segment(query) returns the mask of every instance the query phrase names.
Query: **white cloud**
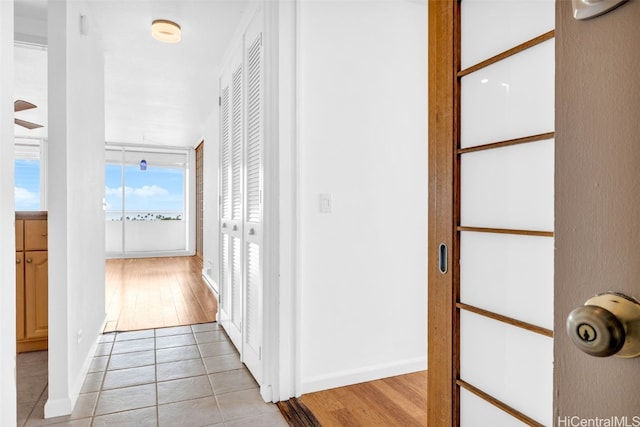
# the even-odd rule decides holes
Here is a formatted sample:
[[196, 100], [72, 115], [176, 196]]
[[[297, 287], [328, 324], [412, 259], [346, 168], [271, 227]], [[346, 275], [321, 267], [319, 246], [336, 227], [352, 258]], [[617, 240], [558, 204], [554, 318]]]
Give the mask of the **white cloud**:
[[[145, 185], [145, 186], [139, 188], [131, 189], [128, 187], [126, 187], [126, 191], [127, 195], [131, 194], [131, 195], [144, 198], [149, 197], [167, 196], [170, 193], [165, 189], [156, 185], [149, 186]], [[131, 193], [128, 192], [131, 191]]]
[[40, 201], [39, 195], [30, 191], [27, 189], [19, 187], [15, 187], [15, 197], [16, 209], [21, 209], [21, 207], [31, 207], [38, 206]]
[[[125, 187], [126, 196], [130, 196], [142, 198], [156, 197], [160, 197], [169, 195], [169, 191], [162, 187], [155, 185], [150, 186], [146, 185], [138, 188]], [[122, 187], [115, 188], [105, 187], [105, 196], [114, 196], [118, 197], [122, 195]]]
[[115, 188], [105, 187], [105, 196], [121, 196], [122, 192], [122, 187]]

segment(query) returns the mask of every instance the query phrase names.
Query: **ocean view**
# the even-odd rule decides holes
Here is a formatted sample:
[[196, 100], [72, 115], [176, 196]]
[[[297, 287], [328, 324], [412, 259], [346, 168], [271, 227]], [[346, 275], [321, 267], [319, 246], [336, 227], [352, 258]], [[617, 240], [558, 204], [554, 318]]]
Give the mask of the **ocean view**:
[[157, 210], [125, 211], [124, 216], [122, 211], [113, 211], [107, 210], [105, 213], [105, 221], [122, 221], [123, 217], [127, 220], [134, 221], [149, 221], [172, 220], [180, 220], [184, 219], [184, 211], [178, 211]]

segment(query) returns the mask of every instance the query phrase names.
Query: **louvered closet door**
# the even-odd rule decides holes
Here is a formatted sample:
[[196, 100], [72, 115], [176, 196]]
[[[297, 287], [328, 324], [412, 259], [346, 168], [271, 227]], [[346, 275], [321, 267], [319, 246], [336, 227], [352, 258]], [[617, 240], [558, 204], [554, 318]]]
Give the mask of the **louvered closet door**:
[[245, 189], [245, 222], [244, 226], [245, 240], [245, 316], [243, 340], [243, 361], [259, 383], [262, 375], [261, 357], [263, 316], [263, 269], [262, 265], [263, 227], [262, 193], [263, 183], [264, 110], [264, 76], [263, 44], [261, 26], [255, 23], [249, 27], [245, 39], [246, 88], [246, 137], [245, 162], [246, 166]]
[[464, 427], [488, 426], [553, 425], [553, 332], [554, 170], [554, 1], [462, 0], [460, 4], [460, 69], [457, 73], [460, 127], [455, 155], [459, 174], [459, 206], [457, 231], [459, 254], [458, 290], [455, 307], [457, 315], [459, 367], [455, 382], [460, 411], [460, 424]]
[[262, 14], [258, 13], [245, 31], [242, 47], [235, 59], [231, 61], [221, 80], [221, 154], [220, 159], [221, 211], [221, 282], [219, 319], [239, 352], [242, 360], [260, 384], [262, 376], [263, 297], [263, 216], [264, 124], [264, 64], [262, 26]]
[[242, 242], [243, 212], [243, 128], [243, 77], [242, 56], [238, 53], [230, 63], [229, 71], [223, 74], [221, 81], [221, 98], [220, 103], [221, 121], [221, 156], [220, 175], [221, 197], [220, 217], [221, 243], [221, 276], [219, 320], [236, 347], [241, 348], [242, 336], [243, 296], [243, 246]]

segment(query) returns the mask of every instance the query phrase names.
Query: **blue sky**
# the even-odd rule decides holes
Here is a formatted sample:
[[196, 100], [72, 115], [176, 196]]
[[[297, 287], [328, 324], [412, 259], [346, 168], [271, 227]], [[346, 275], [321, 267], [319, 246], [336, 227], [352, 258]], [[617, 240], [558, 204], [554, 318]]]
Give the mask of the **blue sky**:
[[[138, 166], [129, 165], [125, 167], [126, 173], [126, 209], [132, 211], [184, 211], [184, 169], [154, 167], [150, 164], [146, 171], [141, 171]], [[15, 209], [19, 211], [30, 210], [41, 210], [40, 203], [40, 160], [15, 159]], [[121, 166], [108, 164], [106, 168], [105, 181], [105, 198], [108, 211], [122, 210], [122, 195]]]
[[34, 160], [16, 159], [15, 164], [15, 210], [19, 211], [40, 210], [40, 164], [39, 160]]
[[[126, 210], [131, 211], [182, 211], [184, 207], [184, 169], [167, 168], [148, 166], [147, 170], [141, 171], [138, 166], [128, 165], [125, 168], [125, 177], [126, 183], [125, 190]], [[120, 165], [107, 164], [105, 179], [105, 197], [108, 211], [122, 210], [122, 178]]]

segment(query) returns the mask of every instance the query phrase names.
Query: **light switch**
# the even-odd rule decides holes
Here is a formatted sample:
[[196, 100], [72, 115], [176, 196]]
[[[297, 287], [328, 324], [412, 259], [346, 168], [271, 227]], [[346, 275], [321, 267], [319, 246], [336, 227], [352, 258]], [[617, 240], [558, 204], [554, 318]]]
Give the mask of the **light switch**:
[[326, 193], [322, 193], [321, 195], [320, 193], [320, 212], [323, 213], [331, 213], [332, 211], [332, 199], [331, 194]]

